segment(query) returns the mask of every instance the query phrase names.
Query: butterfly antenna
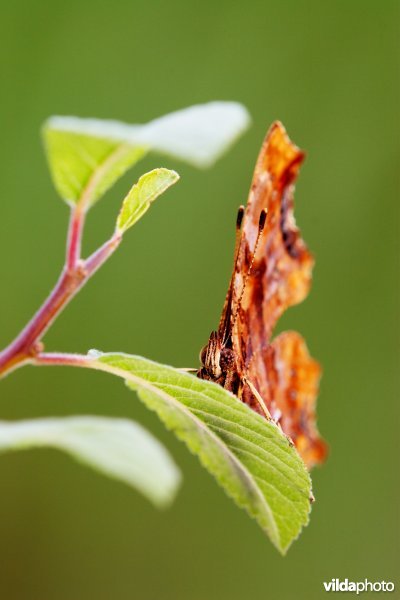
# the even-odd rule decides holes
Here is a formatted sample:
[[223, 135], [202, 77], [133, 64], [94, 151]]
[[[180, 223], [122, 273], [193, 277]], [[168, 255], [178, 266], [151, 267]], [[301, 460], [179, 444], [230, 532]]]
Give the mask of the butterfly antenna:
[[[227, 295], [225, 302], [225, 306], [230, 306], [233, 288], [233, 282], [235, 274], [235, 270], [240, 248], [240, 244], [241, 238], [240, 234], [241, 232], [241, 227], [244, 215], [245, 209], [242, 204], [238, 209], [236, 220], [235, 246], [234, 251], [234, 255], [233, 268]], [[230, 330], [230, 321], [229, 312], [224, 311], [223, 318], [220, 323], [219, 330], [223, 332], [222, 337], [225, 343], [227, 337]]]
[[232, 329], [236, 322], [239, 311], [248, 280], [251, 274], [255, 259], [260, 239], [264, 229], [266, 221], [267, 213], [267, 209], [262, 209], [259, 219], [258, 232], [252, 256], [249, 267], [244, 279], [243, 284], [242, 290], [239, 297], [236, 310], [234, 317], [232, 321]]
[[241, 227], [245, 210], [244, 206], [242, 205], [241, 205], [238, 210], [236, 221], [236, 232], [235, 239], [234, 260], [234, 268], [236, 264], [239, 251], [240, 241], [240, 237]]

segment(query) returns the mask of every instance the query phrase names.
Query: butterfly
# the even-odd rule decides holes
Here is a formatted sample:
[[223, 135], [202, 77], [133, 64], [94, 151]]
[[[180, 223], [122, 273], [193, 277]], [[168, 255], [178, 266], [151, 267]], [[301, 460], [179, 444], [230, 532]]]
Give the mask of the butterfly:
[[198, 377], [216, 382], [234, 394], [255, 411], [277, 424], [294, 444], [308, 467], [323, 462], [327, 453], [327, 446], [317, 431], [315, 409], [321, 371], [319, 364], [310, 356], [305, 342], [301, 335], [293, 331], [284, 332], [271, 339], [277, 321], [287, 308], [300, 302], [306, 297], [310, 288], [314, 259], [301, 237], [293, 216], [294, 184], [305, 155], [289, 138], [282, 123], [274, 122], [265, 137], [256, 165], [246, 208], [240, 206], [237, 217], [234, 266], [218, 329], [212, 332], [208, 342], [200, 353], [201, 367], [197, 373]]

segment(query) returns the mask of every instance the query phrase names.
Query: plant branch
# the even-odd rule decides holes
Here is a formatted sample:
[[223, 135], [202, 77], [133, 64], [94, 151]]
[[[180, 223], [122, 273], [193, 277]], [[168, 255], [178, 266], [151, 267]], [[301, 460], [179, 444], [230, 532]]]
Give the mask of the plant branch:
[[78, 205], [71, 209], [71, 215], [69, 228], [65, 263], [60, 277], [55, 287], [38, 311], [12, 343], [0, 353], [0, 378], [22, 365], [32, 361], [35, 356], [43, 350], [41, 339], [64, 308], [97, 270], [115, 251], [121, 240], [121, 235], [116, 233], [86, 260], [82, 261], [80, 257], [81, 241], [85, 216], [85, 211]]
[[70, 220], [68, 233], [66, 255], [66, 266], [67, 270], [72, 270], [76, 267], [81, 255], [81, 244], [86, 214], [84, 210], [82, 210], [79, 204], [71, 208]]
[[93, 360], [90, 356], [77, 354], [65, 353], [51, 353], [39, 352], [36, 356], [31, 358], [29, 362], [34, 365], [39, 366], [70, 366], [90, 368]]
[[97, 250], [93, 254], [88, 257], [84, 263], [85, 275], [86, 279], [88, 279], [97, 271], [100, 266], [102, 266], [115, 251], [118, 247], [122, 240], [122, 236], [119, 232], [115, 232], [114, 235]]

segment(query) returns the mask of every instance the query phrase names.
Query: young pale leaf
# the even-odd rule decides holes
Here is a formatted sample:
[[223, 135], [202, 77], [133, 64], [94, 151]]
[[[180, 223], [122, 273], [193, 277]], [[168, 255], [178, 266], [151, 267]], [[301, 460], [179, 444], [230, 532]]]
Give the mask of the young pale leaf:
[[178, 181], [179, 175], [174, 171], [163, 168], [158, 168], [141, 176], [125, 198], [117, 220], [117, 230], [121, 233], [123, 233], [137, 222], [149, 208], [152, 202], [172, 185]]
[[88, 207], [97, 201], [112, 185], [121, 176], [150, 150], [161, 152], [180, 159], [199, 167], [208, 167], [242, 134], [249, 124], [249, 116], [243, 105], [233, 102], [212, 102], [202, 105], [198, 105], [174, 112], [143, 125], [130, 125], [115, 121], [54, 116], [47, 120], [43, 129], [44, 141], [49, 164], [55, 186], [62, 198], [71, 204], [81, 202]]
[[285, 553], [291, 543], [307, 523], [310, 510], [311, 484], [309, 475], [298, 453], [276, 426], [257, 414], [221, 387], [170, 367], [158, 364], [140, 357], [121, 354], [104, 354], [93, 358], [88, 365], [123, 377], [127, 383], [150, 409], [155, 411], [167, 427], [172, 430], [199, 458], [204, 467], [213, 475], [229, 495], [255, 519], [281, 553]]
[[46, 152], [54, 184], [61, 197], [70, 204], [81, 202], [86, 207], [90, 207], [131, 167], [146, 154], [148, 148], [141, 146], [135, 146], [115, 140], [88, 135], [80, 132], [78, 126], [68, 131], [69, 118], [53, 117], [47, 121], [43, 130]]
[[107, 418], [92, 416], [77, 416], [76, 417], [50, 418], [12, 422], [0, 422], [0, 452], [38, 447], [52, 447], [65, 451], [78, 460], [106, 475], [119, 480], [137, 489], [158, 507], [168, 505], [174, 497], [180, 481], [180, 473], [166, 449], [147, 431], [137, 423], [124, 419]]

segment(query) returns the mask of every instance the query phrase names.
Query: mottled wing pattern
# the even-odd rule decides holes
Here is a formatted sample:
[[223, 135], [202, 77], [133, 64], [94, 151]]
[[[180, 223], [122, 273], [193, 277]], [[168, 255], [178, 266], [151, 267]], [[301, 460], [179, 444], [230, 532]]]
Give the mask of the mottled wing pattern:
[[297, 332], [290, 331], [278, 335], [263, 354], [269, 398], [266, 402], [274, 416], [280, 424], [284, 432], [291, 437], [306, 464], [310, 467], [321, 462], [325, 459], [327, 451], [326, 443], [322, 440], [316, 427], [316, 414], [315, 410], [321, 369], [318, 363], [310, 356], [304, 340]]
[[[235, 270], [232, 303], [232, 313], [236, 313], [239, 298], [241, 297], [239, 310], [235, 323], [241, 344], [237, 349], [245, 365], [249, 364], [254, 350], [258, 351], [268, 343], [277, 320], [288, 307], [301, 301], [305, 298], [310, 287], [313, 259], [300, 236], [293, 219], [293, 196], [294, 182], [304, 155], [289, 139], [281, 123], [274, 123], [269, 131], [264, 141], [256, 166], [242, 226], [242, 233], [239, 252]], [[258, 231], [259, 216], [263, 208], [268, 211], [264, 229], [258, 244], [251, 271], [242, 296], [243, 287], [253, 254]]]
[[[229, 301], [230, 308], [224, 308], [224, 315], [229, 312], [232, 325], [232, 344], [236, 359], [237, 370], [256, 388], [274, 419], [280, 423], [284, 432], [290, 435], [306, 463], [310, 466], [323, 460], [325, 453], [325, 446], [318, 434], [315, 424], [315, 407], [320, 369], [317, 363], [309, 356], [305, 343], [298, 334], [290, 332], [280, 335], [271, 345], [270, 340], [274, 326], [281, 315], [289, 306], [299, 303], [306, 297], [310, 286], [313, 263], [313, 258], [300, 236], [293, 217], [293, 201], [294, 183], [305, 154], [291, 142], [282, 124], [277, 122], [272, 125], [265, 139], [257, 162], [242, 226], [242, 232]], [[242, 399], [255, 409], [261, 411], [249, 386], [244, 386]], [[256, 248], [259, 219], [262, 208], [267, 210], [266, 223]]]

